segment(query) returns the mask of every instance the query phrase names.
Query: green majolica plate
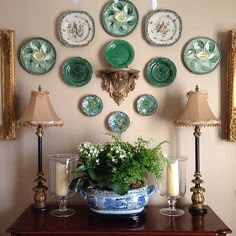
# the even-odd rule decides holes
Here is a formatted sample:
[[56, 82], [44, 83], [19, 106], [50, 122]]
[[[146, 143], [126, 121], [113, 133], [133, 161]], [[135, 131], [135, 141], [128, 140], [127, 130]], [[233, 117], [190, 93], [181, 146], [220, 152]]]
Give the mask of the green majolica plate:
[[21, 63], [25, 70], [32, 74], [38, 74], [36, 75], [44, 74], [51, 70], [53, 67], [55, 63], [56, 59], [56, 52], [52, 44], [47, 40], [43, 38], [31, 38], [31, 39], [25, 42], [21, 48], [20, 53], [20, 59]]
[[219, 49], [215, 41], [209, 38], [205, 37], [199, 37], [191, 40], [186, 46], [184, 50], [184, 62], [187, 68], [192, 72], [198, 74], [205, 74], [210, 72], [216, 68], [219, 63], [221, 59], [221, 57]]
[[85, 97], [84, 97], [82, 101], [81, 108], [85, 115], [90, 116], [95, 116], [99, 114], [102, 111], [103, 107], [103, 103], [100, 97], [99, 97], [95, 95], [89, 95]]
[[157, 101], [154, 96], [153, 96], [149, 94], [145, 94], [145, 95], [140, 96], [137, 101], [137, 110], [141, 115], [148, 116], [154, 114], [157, 110], [158, 105]]
[[118, 133], [122, 133], [127, 130], [130, 124], [130, 120], [127, 114], [123, 112], [117, 111], [118, 112], [114, 112], [109, 116], [108, 121], [108, 125], [111, 131]]
[[74, 57], [69, 59], [65, 62], [62, 72], [64, 80], [67, 84], [68, 84], [72, 86], [79, 87], [81, 87], [85, 85], [91, 80], [93, 71], [92, 68], [91, 64], [85, 59], [80, 57]]
[[139, 17], [138, 12], [134, 4], [127, 0], [120, 0], [118, 1], [110, 1], [106, 6], [104, 9], [103, 13], [102, 18], [103, 25], [106, 31], [111, 35], [118, 37], [129, 35], [135, 28], [138, 22]]
[[105, 55], [106, 61], [114, 67], [119, 68], [126, 67], [130, 64], [131, 64], [134, 58], [135, 53], [133, 48], [131, 44], [128, 42], [124, 40], [114, 40], [108, 44], [105, 50]]
[[147, 68], [146, 72], [148, 81], [153, 85], [159, 87], [164, 87], [170, 85], [175, 79], [176, 78], [177, 70], [175, 65], [170, 59], [162, 57], [157, 57], [149, 62]]

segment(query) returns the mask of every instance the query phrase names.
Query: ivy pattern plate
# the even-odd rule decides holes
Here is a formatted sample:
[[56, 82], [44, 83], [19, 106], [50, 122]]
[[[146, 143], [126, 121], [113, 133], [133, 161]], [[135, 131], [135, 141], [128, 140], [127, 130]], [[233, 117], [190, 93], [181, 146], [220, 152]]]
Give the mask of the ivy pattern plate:
[[177, 72], [177, 69], [175, 65], [170, 59], [163, 57], [157, 57], [149, 62], [147, 68], [146, 72], [148, 81], [153, 85], [159, 87], [164, 87], [169, 85], [175, 80]]
[[134, 4], [127, 0], [121, 0], [117, 1], [110, 1], [106, 6], [104, 9], [103, 13], [102, 18], [103, 25], [106, 31], [111, 35], [116, 37], [120, 37], [128, 35], [134, 30], [138, 22], [139, 17], [138, 12]]
[[85, 85], [91, 80], [93, 71], [92, 68], [91, 64], [85, 59], [80, 57], [74, 57], [67, 60], [64, 65], [63, 68], [62, 72], [64, 81], [70, 86], [81, 87]]
[[127, 114], [123, 112], [119, 111], [115, 112], [114, 112], [109, 116], [108, 121], [108, 125], [111, 131], [118, 133], [122, 133], [126, 131], [128, 128], [130, 124], [130, 120]]
[[170, 46], [174, 44], [180, 39], [182, 31], [182, 21], [180, 17], [176, 12], [169, 10], [157, 10], [152, 12], [146, 17], [145, 24], [145, 36], [148, 42], [153, 45], [156, 46]]
[[128, 67], [129, 64], [131, 64], [134, 58], [135, 53], [133, 48], [131, 44], [128, 42], [124, 40], [114, 40], [108, 44], [105, 50], [105, 55], [106, 61], [114, 67], [116, 68], [127, 67]]
[[137, 101], [137, 109], [138, 113], [145, 116], [149, 116], [153, 114], [157, 111], [158, 105], [157, 101], [154, 96], [147, 94], [140, 96]]
[[43, 38], [37, 37], [39, 38], [32, 38], [24, 43], [20, 51], [20, 60], [23, 67], [28, 73], [39, 75], [44, 74], [50, 71], [53, 67], [55, 63], [56, 59], [56, 53], [55, 49], [51, 43], [47, 40]]
[[71, 47], [79, 47], [88, 45], [94, 38], [95, 34], [95, 26], [93, 18], [86, 12], [82, 11], [68, 11], [70, 12], [66, 12], [60, 17], [58, 26], [59, 36], [60, 39], [66, 46]]
[[187, 68], [192, 72], [198, 74], [205, 74], [210, 72], [216, 68], [219, 63], [221, 59], [221, 56], [220, 51], [215, 41], [209, 38], [205, 37], [199, 37], [191, 40], [186, 46], [184, 50], [184, 62]]
[[95, 95], [89, 95], [85, 97], [84, 97], [81, 104], [81, 108], [84, 114], [91, 117], [100, 114], [103, 108], [103, 103], [100, 97], [99, 97]]

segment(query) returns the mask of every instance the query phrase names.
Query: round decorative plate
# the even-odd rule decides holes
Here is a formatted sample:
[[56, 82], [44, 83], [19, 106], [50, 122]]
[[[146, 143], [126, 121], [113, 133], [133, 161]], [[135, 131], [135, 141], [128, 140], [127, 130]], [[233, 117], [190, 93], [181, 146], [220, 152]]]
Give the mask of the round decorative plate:
[[74, 57], [69, 59], [64, 63], [63, 70], [62, 72], [64, 80], [66, 83], [72, 86], [79, 87], [81, 87], [85, 85], [91, 80], [93, 71], [92, 72], [92, 67], [90, 63], [85, 59], [80, 57]]
[[134, 58], [135, 53], [133, 48], [131, 44], [124, 40], [114, 40], [108, 44], [105, 50], [105, 55], [106, 61], [114, 67], [119, 68], [123, 67], [127, 67], [130, 63], [131, 64]]
[[95, 95], [89, 95], [85, 97], [84, 97], [82, 101], [81, 108], [85, 115], [90, 116], [95, 116], [99, 114], [102, 110], [103, 108], [103, 104], [102, 99]]
[[110, 1], [106, 6], [104, 9], [103, 13], [102, 18], [103, 25], [106, 31], [111, 35], [118, 37], [129, 35], [135, 28], [138, 22], [139, 17], [138, 12], [135, 6], [130, 1], [126, 0], [121, 0], [117, 1]]
[[55, 49], [51, 43], [47, 40], [43, 38], [31, 38], [31, 39], [25, 42], [20, 51], [20, 59], [21, 63], [25, 70], [29, 72], [30, 73], [40, 75], [40, 74], [44, 74], [51, 70], [53, 67], [55, 63], [56, 59], [56, 53]]
[[185, 47], [183, 57], [184, 55], [184, 62], [187, 68], [192, 72], [198, 74], [205, 74], [210, 72], [216, 68], [219, 63], [221, 59], [221, 55], [218, 47], [215, 41], [209, 38], [205, 37], [199, 37], [191, 40]]
[[118, 133], [122, 133], [122, 132], [126, 131], [130, 124], [130, 120], [127, 114], [123, 112], [118, 111], [111, 114], [108, 119], [108, 125], [111, 131]]
[[148, 42], [156, 46], [170, 46], [174, 44], [180, 39], [182, 31], [182, 21], [180, 17], [176, 12], [169, 10], [157, 10], [152, 12], [148, 15], [147, 16], [145, 20], [145, 36]]
[[140, 96], [137, 101], [137, 110], [141, 115], [148, 116], [154, 114], [156, 112], [158, 105], [157, 101], [154, 96], [147, 94]]
[[58, 28], [60, 41], [61, 40], [66, 46], [71, 47], [76, 47], [85, 46], [89, 44], [94, 38], [95, 32], [95, 26], [93, 18], [86, 12], [82, 11], [68, 11], [70, 12], [65, 12], [60, 18]]
[[162, 57], [157, 57], [149, 62], [146, 72], [148, 81], [153, 85], [159, 87], [164, 87], [170, 85], [174, 80], [176, 78], [177, 70], [175, 65], [170, 59]]

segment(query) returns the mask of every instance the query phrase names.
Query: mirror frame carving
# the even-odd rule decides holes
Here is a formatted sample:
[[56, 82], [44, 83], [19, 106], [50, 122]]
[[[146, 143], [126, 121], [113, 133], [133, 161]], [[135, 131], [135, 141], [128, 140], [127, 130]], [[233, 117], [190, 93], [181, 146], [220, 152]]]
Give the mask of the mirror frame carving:
[[16, 126], [15, 103], [15, 47], [15, 30], [0, 30], [0, 55], [1, 73], [0, 77], [1, 85], [0, 90], [1, 88], [1, 102], [2, 112], [1, 110], [2, 118], [1, 116], [2, 121], [0, 127], [0, 140], [11, 140], [16, 139]]

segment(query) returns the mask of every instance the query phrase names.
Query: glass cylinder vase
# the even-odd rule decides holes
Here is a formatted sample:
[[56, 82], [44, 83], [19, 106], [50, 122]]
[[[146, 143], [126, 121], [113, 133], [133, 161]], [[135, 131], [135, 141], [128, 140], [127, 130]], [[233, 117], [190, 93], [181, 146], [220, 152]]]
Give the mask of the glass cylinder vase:
[[49, 156], [48, 154], [49, 166], [49, 189], [51, 196], [59, 200], [59, 208], [57, 209], [52, 210], [50, 213], [55, 216], [60, 217], [67, 217], [72, 215], [76, 213], [73, 209], [67, 208], [67, 203], [68, 197], [71, 197], [75, 192], [70, 189], [69, 186], [70, 182], [76, 177], [74, 172], [73, 172], [76, 168], [78, 164], [78, 160], [79, 158], [77, 154], [50, 154]]
[[186, 163], [187, 157], [178, 155], [167, 155], [168, 164], [167, 165], [163, 172], [162, 177], [159, 182], [158, 185], [160, 195], [166, 197], [168, 202], [168, 208], [164, 208], [160, 210], [160, 213], [167, 216], [179, 216], [184, 214], [185, 212], [183, 210], [176, 208], [176, 203], [178, 199], [185, 195], [186, 191]]

